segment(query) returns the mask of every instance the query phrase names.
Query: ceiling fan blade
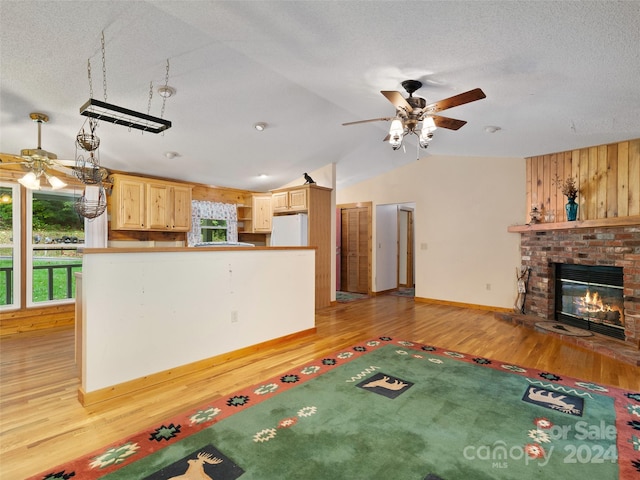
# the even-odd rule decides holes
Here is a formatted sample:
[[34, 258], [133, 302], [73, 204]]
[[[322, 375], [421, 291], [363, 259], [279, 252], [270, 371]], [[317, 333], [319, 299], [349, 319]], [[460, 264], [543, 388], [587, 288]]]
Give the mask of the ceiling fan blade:
[[74, 169], [60, 164], [53, 164], [50, 166], [50, 170], [54, 170], [64, 174], [70, 177], [75, 177], [75, 174]]
[[0, 164], [4, 165], [13, 164], [25, 163], [27, 161], [22, 157], [17, 155], [0, 153]]
[[65, 159], [57, 159], [51, 162], [55, 165], [55, 164], [68, 167], [73, 167], [77, 164], [75, 160]]
[[424, 112], [429, 114], [434, 113], [458, 106], [485, 98], [487, 97], [480, 88], [476, 88], [476, 89], [465, 92], [430, 104], [425, 107]]
[[400, 109], [404, 110], [409, 113], [413, 111], [412, 107], [400, 93], [396, 91], [381, 91], [381, 94], [387, 98], [396, 108], [396, 109]]
[[380, 121], [389, 121], [396, 117], [382, 117], [380, 118], [371, 119], [358, 121], [344, 123], [341, 125], [345, 126], [357, 124], [373, 122]]
[[432, 116], [433, 120], [437, 127], [442, 128], [453, 130], [458, 130], [468, 122], [465, 121], [446, 117], [438, 116]]

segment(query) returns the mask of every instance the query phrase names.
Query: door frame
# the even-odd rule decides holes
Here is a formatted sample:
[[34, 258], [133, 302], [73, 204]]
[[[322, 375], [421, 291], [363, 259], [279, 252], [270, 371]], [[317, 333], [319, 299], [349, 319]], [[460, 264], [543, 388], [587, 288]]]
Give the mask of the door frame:
[[[372, 202], [356, 202], [358, 203], [336, 204], [336, 210], [341, 214], [336, 217], [341, 220], [342, 210], [352, 208], [367, 208], [367, 264], [368, 262], [367, 271], [367, 291], [370, 296], [372, 293]], [[336, 270], [339, 274], [339, 259], [342, 253], [341, 236], [340, 241], [337, 245], [336, 252]]]
[[[414, 250], [415, 246], [414, 235], [414, 209], [406, 206], [398, 206], [398, 249], [397, 272], [397, 286], [411, 288], [415, 286], [415, 275], [414, 268], [415, 260], [414, 258], [415, 254]], [[405, 261], [406, 265], [406, 269], [405, 276], [407, 281], [406, 285], [400, 283], [400, 254], [401, 250], [400, 245], [400, 239], [403, 238], [401, 234], [401, 222], [400, 218], [401, 212], [407, 213], [406, 238], [406, 257]]]

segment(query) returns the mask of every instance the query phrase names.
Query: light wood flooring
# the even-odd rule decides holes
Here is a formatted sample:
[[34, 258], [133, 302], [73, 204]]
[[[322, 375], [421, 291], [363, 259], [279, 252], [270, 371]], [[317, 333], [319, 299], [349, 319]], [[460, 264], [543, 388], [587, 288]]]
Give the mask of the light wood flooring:
[[384, 295], [331, 307], [316, 313], [317, 334], [279, 345], [192, 375], [173, 380], [145, 391], [84, 408], [77, 401], [78, 378], [74, 363], [73, 330], [69, 329], [16, 335], [0, 339], [0, 478], [14, 480], [45, 471], [53, 471], [53, 467], [123, 438], [187, 410], [203, 405], [208, 401], [285, 372], [289, 368], [326, 355], [361, 341], [383, 335], [418, 342], [592, 381], [638, 391], [640, 387], [640, 368], [588, 351], [526, 328], [495, 319], [492, 312], [413, 302], [412, 298]]

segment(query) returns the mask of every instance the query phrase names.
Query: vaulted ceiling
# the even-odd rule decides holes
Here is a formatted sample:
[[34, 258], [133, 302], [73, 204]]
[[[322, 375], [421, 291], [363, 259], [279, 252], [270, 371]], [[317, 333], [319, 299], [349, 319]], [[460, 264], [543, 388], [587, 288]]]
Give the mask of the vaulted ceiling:
[[[146, 1], [0, 1], [0, 152], [13, 154], [36, 146], [37, 131], [28, 114], [41, 111], [51, 118], [42, 131], [42, 147], [65, 159], [75, 158], [74, 138], [86, 122], [79, 109], [90, 97], [87, 63], [91, 64], [93, 98], [104, 100], [104, 79], [109, 103], [160, 117], [163, 103], [156, 89], [165, 84], [166, 64], [169, 59], [169, 81], [177, 93], [166, 101], [163, 115], [173, 126], [162, 134], [143, 133], [101, 121], [98, 130], [101, 163], [107, 168], [209, 184], [262, 191], [277, 187], [335, 161], [339, 188], [430, 155], [525, 157], [640, 137], [640, 2], [636, 1]], [[383, 142], [390, 125], [385, 121], [343, 126], [344, 122], [392, 116], [395, 108], [380, 94], [380, 90], [402, 90], [402, 80], [420, 80], [425, 85], [414, 94], [433, 102], [478, 87], [488, 98], [447, 110], [441, 114], [469, 122], [458, 131], [438, 129], [428, 150], [418, 150], [414, 136], [397, 152]], [[101, 42], [104, 33], [106, 78], [103, 74]], [[263, 121], [268, 127], [260, 133], [252, 126]], [[486, 132], [488, 126], [501, 127], [494, 133]], [[149, 109], [150, 82], [154, 92]]]

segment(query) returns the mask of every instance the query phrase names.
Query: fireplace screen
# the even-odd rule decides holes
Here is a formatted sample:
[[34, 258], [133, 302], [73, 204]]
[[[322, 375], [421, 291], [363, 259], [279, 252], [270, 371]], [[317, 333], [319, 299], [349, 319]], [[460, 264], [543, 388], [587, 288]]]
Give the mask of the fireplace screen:
[[556, 319], [564, 323], [624, 340], [623, 272], [621, 267], [576, 265], [570, 264], [556, 264]]

